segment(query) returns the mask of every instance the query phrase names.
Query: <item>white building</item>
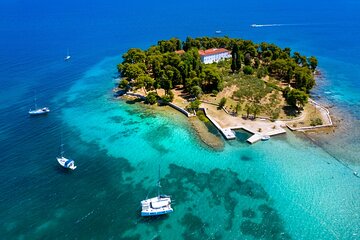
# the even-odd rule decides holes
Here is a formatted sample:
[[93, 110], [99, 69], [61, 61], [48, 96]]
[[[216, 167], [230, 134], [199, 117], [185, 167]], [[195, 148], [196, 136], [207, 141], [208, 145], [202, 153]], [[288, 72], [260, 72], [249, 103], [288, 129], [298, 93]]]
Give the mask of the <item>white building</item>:
[[228, 50], [224, 48], [214, 48], [210, 49], [204, 50], [199, 50], [199, 55], [200, 53], [201, 60], [204, 64], [208, 64], [216, 62], [220, 62], [219, 61], [224, 59], [231, 58], [231, 52]]

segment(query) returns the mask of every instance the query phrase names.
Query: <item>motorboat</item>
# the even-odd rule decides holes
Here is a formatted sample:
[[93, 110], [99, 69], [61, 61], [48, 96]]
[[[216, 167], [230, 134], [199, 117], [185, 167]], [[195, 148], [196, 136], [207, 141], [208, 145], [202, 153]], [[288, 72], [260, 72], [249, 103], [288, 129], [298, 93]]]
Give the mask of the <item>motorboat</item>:
[[261, 138], [262, 141], [266, 141], [270, 139], [270, 136], [268, 135], [263, 135]]

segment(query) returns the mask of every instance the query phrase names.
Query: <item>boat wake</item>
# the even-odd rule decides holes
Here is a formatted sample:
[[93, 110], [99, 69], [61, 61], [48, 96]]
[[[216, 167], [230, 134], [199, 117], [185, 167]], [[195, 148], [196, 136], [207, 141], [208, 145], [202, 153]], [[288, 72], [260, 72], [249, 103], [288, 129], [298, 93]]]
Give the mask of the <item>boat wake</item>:
[[291, 24], [252, 24], [249, 26], [254, 27], [279, 27], [289, 25]]
[[76, 221], [76, 225], [77, 224], [84, 220], [92, 214], [94, 213], [94, 210], [91, 211], [81, 218]]

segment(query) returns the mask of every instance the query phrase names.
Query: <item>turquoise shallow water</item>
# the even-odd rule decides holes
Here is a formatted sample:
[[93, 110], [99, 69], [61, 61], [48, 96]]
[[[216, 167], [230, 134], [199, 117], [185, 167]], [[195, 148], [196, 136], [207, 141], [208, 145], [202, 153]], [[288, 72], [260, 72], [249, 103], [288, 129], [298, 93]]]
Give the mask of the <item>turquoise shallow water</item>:
[[[78, 170], [62, 177], [71, 182], [72, 191], [67, 194], [71, 201], [62, 208], [58, 206], [54, 209], [50, 210], [35, 231], [29, 230], [30, 236], [51, 235], [60, 223], [75, 223], [65, 225], [59, 228], [81, 229], [100, 224], [94, 231], [80, 233], [82, 237], [98, 236], [133, 237], [140, 236], [145, 239], [150, 236], [164, 238], [171, 236], [175, 239], [238, 238], [253, 238], [337, 239], [341, 238], [356, 239], [359, 234], [359, 210], [358, 199], [360, 191], [348, 169], [322, 150], [311, 143], [298, 138], [291, 133], [251, 146], [240, 140], [227, 142], [223, 151], [215, 152], [202, 145], [194, 135], [185, 117], [174, 111], [166, 112], [112, 98], [111, 87], [112, 67], [117, 58], [107, 58], [86, 72], [83, 77], [56, 101], [63, 105], [61, 120], [67, 129], [71, 129], [79, 137], [65, 141], [73, 153], [76, 147]], [[175, 212], [167, 217], [152, 220], [139, 218], [139, 201], [148, 195], [155, 194], [155, 186], [158, 164], [162, 165], [162, 183], [164, 191], [173, 196]], [[116, 229], [121, 224], [121, 233]]]
[[[1, 1], [0, 6], [0, 82], [0, 149], [2, 154], [0, 177], [0, 235], [2, 239], [253, 239], [360, 239], [360, 180], [352, 174], [352, 170], [360, 170], [358, 149], [360, 145], [359, 119], [359, 53], [359, 2], [348, 0], [334, 3], [306, 1], [295, 3], [278, 0], [271, 3], [225, 1], [229, 11], [218, 11], [218, 2], [208, 0], [207, 7], [201, 2], [168, 3], [159, 6], [149, 3], [106, 1], [101, 3], [94, 1], [65, 1], [57, 5], [43, 1]], [[111, 91], [121, 54], [131, 47], [145, 48], [162, 38], [213, 35], [215, 30], [221, 30], [224, 35], [251, 39], [257, 42], [269, 41], [305, 54], [318, 56], [322, 75], [313, 93], [314, 98], [327, 105], [340, 117], [335, 134], [322, 136], [321, 148], [300, 134], [288, 133], [251, 146], [244, 142], [247, 133], [237, 132], [238, 140], [225, 142], [223, 151], [213, 151], [200, 142], [184, 116], [170, 109], [158, 109], [114, 99]], [[139, 217], [139, 201], [154, 194], [159, 162], [162, 166], [161, 171], [163, 191], [173, 196], [175, 212], [165, 217], [146, 219]], [[55, 161], [62, 132], [66, 155], [74, 158], [78, 167], [74, 172], [63, 171]], [[49, 106], [52, 112], [46, 117], [32, 118], [26, 116], [36, 90], [39, 103]], [[282, 27], [256, 28], [248, 27], [253, 23], [262, 24], [281, 23]], [[73, 59], [69, 62], [62, 61], [68, 47]], [[211, 12], [217, 12], [217, 18], [212, 17]]]
[[[4, 220], [1, 230], [6, 239], [15, 236], [29, 238], [58, 238], [60, 233], [65, 238], [136, 238], [208, 239], [255, 239], [259, 238], [274, 239], [358, 239], [360, 226], [359, 201], [360, 191], [357, 180], [348, 169], [322, 149], [304, 139], [289, 132], [285, 135], [273, 138], [269, 141], [251, 145], [244, 142], [244, 133], [238, 132], [238, 140], [227, 142], [223, 151], [214, 151], [201, 144], [183, 115], [169, 109], [150, 108], [140, 104], [113, 99], [111, 90], [113, 83], [113, 66], [119, 60], [115, 58], [106, 58], [89, 69], [66, 91], [53, 98], [52, 104], [57, 106], [56, 114], [44, 118], [28, 119], [29, 124], [43, 124], [42, 130], [38, 127], [32, 138], [22, 141], [32, 141], [40, 136], [45, 137], [32, 146], [32, 155], [25, 159], [20, 155], [25, 169], [33, 169], [29, 172], [20, 172], [5, 181], [7, 193], [2, 205]], [[163, 190], [173, 196], [175, 212], [169, 216], [152, 219], [139, 218], [139, 201], [154, 194], [159, 163], [162, 167], [161, 171]], [[66, 153], [76, 159], [77, 170], [69, 173], [60, 169], [54, 164], [60, 132], [64, 135]], [[19, 197], [15, 206], [9, 201], [14, 193]], [[59, 123], [54, 125], [49, 123], [50, 119]], [[40, 149], [46, 142], [48, 147]], [[13, 171], [5, 167], [6, 172]]]

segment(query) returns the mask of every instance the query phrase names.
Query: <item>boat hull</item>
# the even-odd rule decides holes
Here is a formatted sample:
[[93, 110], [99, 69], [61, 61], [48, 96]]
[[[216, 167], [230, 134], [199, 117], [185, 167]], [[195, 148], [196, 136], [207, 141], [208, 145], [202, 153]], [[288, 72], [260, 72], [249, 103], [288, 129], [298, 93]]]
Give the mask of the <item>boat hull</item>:
[[141, 201], [142, 210], [141, 212], [141, 216], [156, 216], [168, 214], [174, 211], [171, 207], [171, 199], [169, 196], [163, 195], [158, 195], [160, 196]]
[[270, 138], [271, 137], [266, 135], [262, 137], [261, 140], [264, 141], [268, 141]]
[[173, 212], [173, 209], [169, 210], [171, 209], [163, 211], [149, 212], [143, 212], [142, 210], [141, 215], [141, 216], [145, 216], [143, 217], [150, 216], [156, 216], [168, 214]]
[[46, 114], [50, 112], [49, 108], [46, 107], [42, 108], [33, 110], [29, 110], [28, 114], [29, 113], [31, 115], [42, 115]]

